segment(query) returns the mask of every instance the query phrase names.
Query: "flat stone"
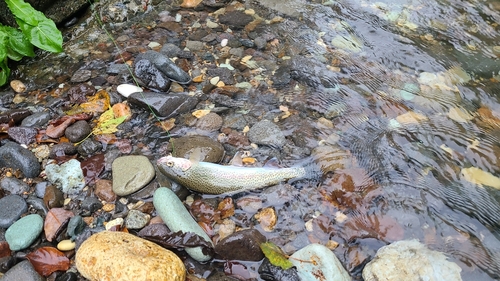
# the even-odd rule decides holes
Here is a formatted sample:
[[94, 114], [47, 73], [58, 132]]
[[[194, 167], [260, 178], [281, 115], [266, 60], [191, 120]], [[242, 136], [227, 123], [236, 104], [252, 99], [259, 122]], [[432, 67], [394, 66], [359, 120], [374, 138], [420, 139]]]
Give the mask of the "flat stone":
[[235, 29], [235, 30], [244, 28], [247, 24], [253, 21], [253, 17], [241, 11], [232, 11], [220, 16], [219, 18], [219, 22], [223, 24], [228, 25], [231, 29]]
[[416, 240], [409, 240], [405, 241], [399, 241], [383, 247], [378, 250], [376, 255], [364, 268], [362, 274], [364, 280], [369, 281], [381, 280], [394, 281], [398, 280], [417, 281], [421, 280], [434, 281], [457, 281], [462, 280], [460, 273], [462, 269], [456, 264], [449, 261], [443, 253], [431, 250]]
[[30, 246], [37, 238], [41, 233], [43, 229], [43, 219], [40, 215], [36, 214], [32, 214], [24, 217], [20, 219], [10, 226], [7, 230], [5, 234], [5, 238], [8, 243], [11, 250], [16, 251], [24, 249]]
[[50, 164], [46, 166], [45, 170], [48, 180], [59, 188], [65, 193], [71, 194], [75, 194], [79, 192], [83, 189], [85, 185], [85, 181], [82, 169], [78, 160], [72, 159], [60, 165], [54, 164]]
[[[328, 281], [351, 281], [352, 279], [341, 263], [332, 251], [325, 246], [318, 244], [309, 244], [309, 245], [292, 254], [290, 260], [297, 269], [297, 273], [302, 281], [313, 281], [318, 280], [318, 276], [322, 276], [321, 280]], [[313, 261], [311, 262], [302, 262], [304, 261]], [[378, 279], [382, 281], [386, 279]], [[397, 279], [400, 280], [407, 280], [405, 279]]]
[[28, 260], [24, 260], [13, 267], [6, 272], [1, 279], [3, 281], [43, 281], [47, 280], [44, 277], [37, 273], [32, 265]]
[[14, 194], [21, 195], [26, 192], [27, 192], [31, 189], [30, 188], [28, 184], [16, 178], [12, 177], [6, 177], [0, 180], [0, 188], [4, 190], [9, 192], [10, 194]]
[[136, 280], [185, 281], [186, 271], [183, 262], [172, 252], [156, 244], [128, 233], [104, 231], [93, 235], [81, 244], [77, 251], [75, 259], [76, 266], [81, 275], [92, 281], [103, 280], [138, 281]]
[[141, 229], [146, 226], [150, 219], [150, 216], [138, 210], [130, 210], [127, 215], [126, 219], [125, 220], [125, 225], [127, 229]]
[[21, 196], [17, 195], [9, 195], [0, 199], [0, 228], [7, 228], [11, 226], [20, 216], [28, 210], [27, 204]]
[[159, 116], [168, 118], [176, 116], [188, 112], [195, 107], [198, 102], [196, 98], [183, 93], [173, 93], [169, 94], [150, 92], [145, 92], [143, 93], [134, 93], [129, 96], [128, 101], [141, 107], [148, 110], [151, 108], [155, 114]]
[[33, 178], [37, 176], [40, 172], [40, 165], [37, 158], [34, 153], [27, 149], [15, 143], [9, 142], [0, 148], [0, 167], [6, 167], [14, 169], [19, 169], [25, 176], [29, 178]]
[[281, 130], [277, 125], [270, 121], [266, 120], [262, 120], [257, 123], [251, 127], [248, 133], [249, 140], [254, 143], [261, 145], [265, 145], [273, 147], [277, 147], [279, 148], [283, 147], [286, 142], [285, 136]]
[[31, 115], [22, 120], [21, 125], [21, 126], [39, 128], [46, 126], [50, 120], [51, 116], [50, 112], [46, 111], [42, 112], [38, 112]]
[[153, 166], [147, 157], [139, 155], [134, 155], [130, 156], [125, 156], [117, 158], [113, 161], [112, 167], [113, 185], [113, 190], [116, 195], [121, 196], [126, 196], [146, 186], [155, 176], [155, 171]]
[[[160, 187], [155, 192], [153, 198], [153, 203], [157, 212], [169, 229], [174, 232], [180, 231], [185, 232], [192, 232], [198, 235], [210, 243], [212, 243], [209, 237], [193, 218], [181, 201], [173, 191], [165, 187]], [[202, 247], [195, 247], [191, 248], [185, 248], [185, 251], [194, 259], [201, 262], [207, 261], [211, 259], [211, 256], [203, 253]]]
[[[215, 250], [217, 254], [221, 255], [224, 259], [231, 260], [259, 261], [263, 259], [264, 255], [260, 248], [260, 244], [264, 243], [267, 240], [265, 236], [261, 234], [258, 230], [254, 229], [246, 229], [234, 233], [226, 237], [217, 243]], [[236, 248], [239, 251], [235, 251]]]

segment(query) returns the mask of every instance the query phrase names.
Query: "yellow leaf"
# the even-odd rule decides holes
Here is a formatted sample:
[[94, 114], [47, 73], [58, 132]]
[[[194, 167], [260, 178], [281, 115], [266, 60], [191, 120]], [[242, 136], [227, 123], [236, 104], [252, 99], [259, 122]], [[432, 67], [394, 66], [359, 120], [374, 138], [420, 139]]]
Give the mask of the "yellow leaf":
[[271, 242], [266, 242], [259, 245], [264, 254], [269, 260], [272, 265], [278, 266], [284, 269], [285, 270], [290, 268], [293, 267], [293, 264], [278, 246]]
[[197, 110], [191, 114], [197, 118], [200, 118], [208, 114], [209, 112], [210, 114], [210, 110]]
[[115, 116], [111, 107], [110, 109], [104, 112], [99, 118], [97, 125], [92, 132], [92, 133], [97, 135], [100, 134], [111, 134], [117, 131], [117, 126], [124, 122], [127, 119], [128, 115], [122, 116], [115, 118]]

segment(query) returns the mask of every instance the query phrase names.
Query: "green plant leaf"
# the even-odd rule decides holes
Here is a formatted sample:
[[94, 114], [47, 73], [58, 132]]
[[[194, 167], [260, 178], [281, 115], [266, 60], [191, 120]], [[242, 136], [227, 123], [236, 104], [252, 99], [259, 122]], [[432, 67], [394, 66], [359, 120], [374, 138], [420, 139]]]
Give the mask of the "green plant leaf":
[[22, 20], [23, 21], [32, 26], [34, 26], [38, 25], [38, 19], [39, 15], [36, 15], [36, 11], [30, 4], [25, 2], [22, 0], [5, 0], [10, 10], [15, 17]]
[[[34, 57], [35, 55], [33, 48], [33, 46], [20, 30], [11, 27], [3, 26], [2, 28], [8, 35], [7, 49], [7, 53], [10, 58], [14, 60], [20, 60], [24, 56]], [[20, 58], [18, 59], [15, 58], [14, 55], [20, 56]]]
[[48, 19], [39, 22], [37, 26], [33, 26], [25, 22], [20, 19], [16, 18], [16, 22], [17, 22], [24, 35], [28, 38], [31, 43], [36, 46], [47, 51], [57, 53], [62, 51], [62, 35], [55, 25], [53, 21]]
[[269, 260], [272, 265], [278, 266], [284, 269], [285, 270], [290, 268], [293, 267], [293, 264], [278, 246], [271, 242], [266, 242], [259, 245], [264, 254]]
[[10, 69], [7, 64], [7, 59], [6, 57], [0, 61], [0, 69], [2, 70], [0, 73], [0, 86], [5, 85], [10, 74]]

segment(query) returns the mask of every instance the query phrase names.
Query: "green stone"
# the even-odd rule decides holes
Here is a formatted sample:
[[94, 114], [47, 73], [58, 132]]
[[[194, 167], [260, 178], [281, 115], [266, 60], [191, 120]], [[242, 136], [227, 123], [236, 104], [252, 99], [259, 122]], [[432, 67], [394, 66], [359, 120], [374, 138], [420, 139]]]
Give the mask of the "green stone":
[[9, 246], [12, 251], [16, 251], [24, 249], [30, 246], [37, 238], [43, 230], [43, 219], [40, 215], [36, 214], [31, 214], [20, 219], [10, 226], [7, 230], [5, 234], [5, 238]]

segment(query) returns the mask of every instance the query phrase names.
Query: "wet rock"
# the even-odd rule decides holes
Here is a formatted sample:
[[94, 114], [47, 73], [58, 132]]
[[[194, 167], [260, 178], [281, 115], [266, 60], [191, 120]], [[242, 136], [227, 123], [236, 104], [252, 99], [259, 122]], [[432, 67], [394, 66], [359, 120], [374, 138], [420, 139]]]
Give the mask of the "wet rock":
[[291, 71], [290, 73], [292, 78], [298, 81], [306, 84], [314, 88], [320, 87], [322, 86], [328, 88], [335, 88], [337, 84], [337, 78], [335, 73], [331, 71], [321, 62], [317, 60], [308, 57], [298, 56], [294, 56], [290, 63]]
[[374, 259], [365, 266], [362, 273], [363, 279], [367, 281], [384, 280], [406, 280], [410, 281], [425, 280], [434, 281], [441, 280], [445, 281], [458, 280], [462, 280], [460, 275], [461, 269], [458, 265], [447, 260], [446, 256], [440, 252], [430, 250], [416, 240], [410, 240], [406, 241], [399, 241], [383, 247], [379, 249]]
[[45, 193], [45, 191], [47, 187], [49, 184], [47, 181], [42, 181], [44, 182], [40, 182], [35, 185], [35, 195], [40, 198], [43, 198]]
[[[173, 143], [173, 147], [175, 147], [175, 157], [189, 158], [191, 154], [194, 150], [199, 148], [201, 151], [202, 161], [216, 163], [220, 162], [225, 153], [224, 148], [219, 142], [215, 141], [208, 137], [204, 136], [196, 135], [191, 136], [186, 136], [170, 140], [170, 142]], [[171, 143], [170, 147], [172, 147]]]
[[81, 170], [80, 162], [74, 159], [72, 159], [60, 165], [55, 164], [51, 164], [47, 165], [45, 170], [48, 180], [59, 188], [65, 193], [70, 194], [75, 194], [79, 192], [83, 189], [85, 185], [85, 181], [82, 169]]
[[34, 142], [35, 142], [35, 138], [38, 132], [36, 129], [29, 127], [20, 126], [18, 127], [12, 127], [8, 129], [7, 133], [11, 139], [15, 141], [20, 144], [30, 144]]
[[126, 196], [146, 186], [155, 176], [155, 171], [153, 166], [147, 157], [138, 155], [133, 155], [131, 156], [125, 156], [117, 158], [113, 161], [112, 167], [113, 185], [113, 192], [119, 196]]
[[7, 228], [13, 224], [18, 218], [28, 210], [28, 205], [22, 197], [18, 195], [9, 195], [0, 199], [0, 210], [2, 210], [0, 213], [0, 228]]
[[43, 281], [47, 280], [44, 277], [37, 273], [37, 272], [32, 265], [29, 260], [24, 260], [13, 267], [8, 271], [4, 275], [1, 280], [4, 281]]
[[262, 50], [266, 48], [267, 44], [267, 40], [264, 38], [260, 36], [259, 36], [254, 39], [254, 41], [255, 45], [258, 50]]
[[71, 143], [66, 142], [62, 142], [62, 143], [57, 144], [52, 147], [49, 154], [49, 158], [54, 159], [58, 157], [63, 157], [67, 155], [73, 155], [77, 153], [77, 147]]
[[48, 185], [45, 191], [43, 198], [45, 204], [49, 209], [54, 208], [62, 207], [63, 205], [64, 199], [64, 195], [62, 191], [55, 186], [53, 185]]
[[[193, 218], [173, 191], [164, 187], [160, 187], [155, 192], [153, 198], [153, 203], [159, 215], [171, 231], [175, 232], [177, 231], [192, 232], [200, 236], [211, 244], [211, 240], [204, 231]], [[201, 262], [210, 260], [212, 258], [209, 254], [204, 254], [200, 245], [199, 247], [187, 248], [184, 250], [194, 259]]]
[[8, 167], [13, 169], [17, 169], [21, 170], [26, 177], [31, 178], [38, 176], [40, 169], [40, 165], [36, 156], [30, 151], [15, 143], [9, 142], [0, 148], [0, 167]]
[[129, 103], [135, 104], [145, 109], [149, 110], [148, 106], [159, 116], [168, 118], [172, 117], [188, 112], [195, 107], [198, 102], [197, 98], [181, 93], [172, 93], [167, 95], [162, 93], [146, 92], [142, 93], [135, 93], [130, 95], [128, 99]]
[[285, 145], [286, 141], [284, 134], [278, 126], [272, 122], [267, 120], [262, 120], [257, 123], [251, 127], [248, 133], [249, 140], [253, 143], [261, 145], [266, 145], [268, 146], [281, 148]]
[[85, 138], [89, 135], [91, 131], [91, 127], [90, 126], [86, 121], [82, 120], [76, 122], [67, 128], [66, 127], [65, 134], [66, 138], [68, 138], [72, 143], [76, 143], [79, 142]]
[[77, 275], [76, 273], [72, 272], [66, 272], [56, 278], [55, 281], [76, 281], [78, 280]]
[[222, 24], [228, 25], [230, 28], [235, 30], [242, 29], [249, 23], [253, 21], [253, 17], [250, 15], [248, 15], [241, 11], [232, 11], [220, 16], [219, 17], [219, 22]]
[[21, 125], [21, 126], [28, 127], [39, 128], [43, 127], [47, 125], [51, 118], [51, 114], [49, 112], [45, 111], [43, 112], [38, 112], [31, 115], [22, 120]]
[[104, 231], [93, 235], [84, 242], [77, 250], [75, 260], [78, 271], [86, 278], [90, 280], [102, 280], [104, 276], [110, 280], [145, 280], [184, 281], [186, 273], [183, 262], [173, 253], [156, 244], [130, 234], [122, 232], [114, 232]]
[[100, 179], [96, 181], [96, 184], [94, 192], [97, 197], [103, 201], [108, 202], [113, 202], [115, 201], [117, 196], [116, 195], [113, 191], [112, 186], [112, 181], [108, 180]]
[[71, 78], [71, 82], [79, 83], [87, 81], [91, 78], [91, 70], [81, 69], [80, 69], [76, 71]]
[[97, 197], [91, 196], [90, 197], [86, 197], [81, 203], [81, 208], [84, 210], [88, 211], [89, 214], [92, 214], [99, 209], [102, 208], [103, 204], [101, 203]]
[[106, 70], [106, 73], [111, 75], [126, 74], [128, 73], [128, 66], [124, 64], [118, 64], [113, 63], [109, 64]]
[[162, 72], [155, 67], [152, 62], [147, 60], [143, 59], [142, 60], [136, 61], [134, 65], [134, 73], [140, 81], [142, 81], [146, 87], [154, 89], [161, 91], [168, 91], [171, 84], [171, 80]]
[[[320, 244], [310, 244], [291, 255], [290, 261], [292, 262], [297, 269], [297, 273], [302, 281], [316, 281], [318, 276], [323, 276], [322, 280], [329, 281], [351, 281], [352, 279], [349, 274], [344, 268], [338, 259], [332, 251], [326, 247]], [[313, 261], [311, 262], [302, 262], [304, 261]], [[405, 279], [397, 279], [400, 280], [407, 280]]]
[[[16, 264], [16, 258], [10, 255], [8, 255], [0, 258], [0, 271], [1, 273], [5, 273]], [[1, 243], [6, 243], [5, 241]]]
[[282, 65], [275, 71], [271, 79], [273, 82], [273, 86], [279, 89], [286, 87], [291, 82], [290, 67], [289, 65]]
[[207, 75], [211, 77], [219, 77], [221, 81], [225, 83], [226, 85], [230, 85], [235, 84], [233, 71], [225, 67], [218, 67], [220, 68], [208, 69], [207, 71]]
[[278, 266], [272, 265], [268, 259], [266, 258], [259, 267], [258, 271], [260, 276], [263, 280], [276, 281], [299, 281], [301, 280], [298, 275], [295, 267], [285, 270]]
[[215, 113], [211, 112], [197, 120], [196, 127], [200, 129], [213, 132], [213, 131], [217, 131], [222, 127], [223, 121], [222, 117]]
[[150, 61], [153, 65], [170, 79], [181, 84], [187, 84], [191, 82], [191, 77], [183, 70], [173, 62], [169, 58], [162, 54], [158, 52], [154, 51], [147, 51], [147, 52], [139, 54], [136, 59], [138, 61], [144, 59]]
[[36, 214], [32, 214], [24, 217], [20, 219], [10, 226], [7, 230], [5, 234], [5, 238], [8, 243], [11, 250], [16, 251], [24, 249], [28, 247], [33, 243], [43, 230], [43, 219], [40, 215]]
[[[230, 260], [259, 261], [263, 259], [264, 257], [263, 253], [260, 248], [260, 244], [266, 242], [266, 238], [259, 231], [255, 229], [246, 229], [234, 233], [226, 237], [217, 243], [215, 249], [216, 253], [220, 255], [223, 259]], [[239, 249], [236, 252], [235, 249]]]
[[204, 47], [204, 43], [200, 41], [196, 41], [188, 40], [186, 42], [186, 48], [190, 50], [190, 51], [194, 51], [194, 52], [202, 50]]
[[167, 57], [172, 58], [176, 57], [182, 52], [181, 48], [174, 44], [168, 43], [164, 45], [163, 46], [160, 51], [160, 53]]
[[8, 191], [10, 194], [14, 194], [21, 195], [26, 192], [27, 192], [31, 189], [30, 188], [28, 184], [16, 178], [12, 177], [6, 177], [0, 180], [0, 186], [4, 191]]
[[138, 210], [130, 210], [125, 219], [125, 224], [126, 228], [131, 229], [141, 229], [146, 226], [150, 219], [150, 216]]
[[90, 139], [85, 139], [77, 148], [78, 153], [82, 156], [87, 157], [93, 155], [98, 152], [102, 151], [102, 145], [100, 142]]
[[71, 218], [68, 223], [66, 232], [68, 236], [74, 239], [75, 238], [80, 234], [82, 233], [86, 225], [81, 215], [77, 215], [72, 217]]
[[26, 201], [29, 206], [34, 209], [37, 210], [37, 213], [43, 215], [41, 216], [45, 216], [48, 212], [48, 209], [45, 204], [43, 200], [32, 195], [29, 195]]

